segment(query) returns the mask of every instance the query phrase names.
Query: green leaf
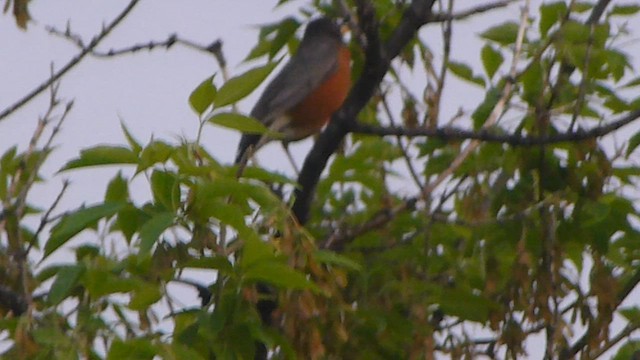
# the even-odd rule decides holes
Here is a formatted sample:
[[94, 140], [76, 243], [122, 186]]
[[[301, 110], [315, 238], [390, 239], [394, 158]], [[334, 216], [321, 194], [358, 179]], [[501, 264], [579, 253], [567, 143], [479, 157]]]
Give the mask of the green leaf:
[[120, 230], [123, 234], [128, 242], [130, 242], [133, 236], [139, 229], [139, 228], [149, 217], [145, 212], [130, 204], [118, 212], [115, 227], [115, 229]]
[[614, 50], [606, 50], [604, 53], [606, 57], [606, 67], [610, 74], [612, 74], [615, 81], [620, 81], [625, 74], [625, 69], [631, 68], [627, 54]]
[[95, 166], [119, 164], [134, 164], [138, 162], [138, 157], [134, 152], [127, 148], [119, 146], [97, 146], [89, 149], [81, 150], [79, 158], [69, 161], [59, 170], [60, 172], [72, 169]]
[[258, 42], [252, 49], [247, 56], [242, 62], [247, 62], [267, 54], [269, 53], [272, 47], [272, 43], [269, 39], [261, 38]]
[[573, 5], [571, 9], [572, 12], [579, 13], [583, 13], [592, 9], [593, 7], [593, 3], [586, 1], [576, 1]]
[[533, 106], [536, 106], [539, 102], [543, 93], [544, 87], [544, 75], [542, 67], [540, 63], [534, 63], [524, 72], [521, 78], [521, 82], [523, 86], [522, 98], [526, 101]]
[[247, 96], [259, 86], [277, 65], [277, 62], [273, 62], [250, 70], [236, 77], [229, 79], [219, 90], [214, 102], [214, 106], [217, 108], [225, 106], [236, 102]]
[[424, 171], [425, 175], [429, 175], [438, 174], [450, 167], [452, 162], [457, 155], [452, 149], [447, 149], [447, 150], [435, 155], [432, 155], [428, 162], [425, 165]]
[[316, 260], [320, 262], [325, 264], [336, 265], [352, 270], [357, 271], [361, 271], [362, 267], [360, 264], [346, 256], [338, 254], [331, 251], [319, 250], [314, 253]]
[[567, 5], [561, 1], [556, 2], [542, 4], [540, 7], [540, 15], [539, 30], [541, 34], [542, 38], [546, 38], [549, 30], [553, 25], [561, 21], [565, 16], [567, 12]]
[[[217, 178], [213, 182], [205, 184], [194, 189], [192, 198], [193, 200], [189, 207], [189, 215], [193, 216], [201, 221], [206, 221], [212, 218], [220, 221], [234, 228], [243, 240], [257, 238], [257, 234], [253, 228], [245, 224], [244, 217], [249, 215], [250, 209], [246, 206], [247, 196], [246, 191], [247, 185], [240, 183], [236, 180], [221, 178]], [[231, 203], [227, 200], [230, 194], [233, 194], [233, 202]]]
[[213, 124], [245, 133], [258, 134], [263, 134], [270, 133], [271, 136], [275, 133], [269, 131], [269, 129], [256, 119], [251, 117], [235, 113], [219, 113], [213, 116], [208, 120]]
[[130, 132], [124, 123], [125, 122], [121, 122], [121, 129], [122, 129], [124, 133], [128, 143], [131, 149], [135, 154], [139, 154], [142, 149], [142, 147], [140, 144]]
[[298, 182], [294, 179], [292, 179], [283, 174], [265, 170], [265, 169], [258, 167], [251, 166], [247, 166], [244, 170], [243, 174], [243, 178], [250, 179], [255, 179], [265, 183], [290, 184], [295, 184]]
[[[77, 359], [77, 353], [75, 353], [70, 349], [74, 344], [72, 346], [72, 338], [70, 337], [63, 331], [53, 325], [43, 325], [44, 326], [36, 327], [30, 330], [30, 335], [32, 335], [34, 340], [40, 345], [45, 345], [54, 349], [56, 349], [56, 358], [61, 359]], [[12, 359], [21, 357], [8, 356], [8, 358]], [[37, 355], [34, 359], [41, 359]]]
[[107, 360], [151, 360], [157, 355], [156, 346], [153, 345], [150, 340], [142, 338], [136, 338], [124, 341], [117, 339], [113, 341], [107, 355]]
[[0, 199], [5, 199], [7, 193], [8, 179], [11, 175], [12, 177], [15, 173], [15, 157], [17, 153], [17, 146], [12, 146], [4, 153], [0, 159]]
[[479, 77], [473, 75], [472, 69], [466, 64], [458, 62], [450, 61], [447, 66], [453, 73], [462, 79], [478, 85], [484, 88], [485, 84], [483, 79]]
[[162, 359], [172, 359], [176, 360], [179, 359], [202, 360], [208, 359], [203, 356], [194, 348], [190, 346], [184, 345], [177, 341], [173, 341], [170, 345], [163, 347], [160, 349], [163, 353], [161, 356]]
[[152, 141], [148, 146], [144, 148], [140, 156], [140, 161], [136, 170], [136, 173], [143, 171], [157, 163], [163, 163], [167, 162], [170, 158], [174, 150], [173, 147], [166, 143], [161, 141]]
[[319, 291], [318, 287], [310, 281], [307, 278], [304, 274], [296, 271], [285, 264], [275, 261], [260, 261], [247, 268], [244, 274], [245, 279], [249, 281], [262, 281], [277, 286], [288, 289], [309, 289], [315, 291]]
[[423, 143], [416, 142], [419, 148], [419, 157], [424, 157], [424, 156], [433, 154], [437, 150], [444, 148], [448, 144], [444, 140], [436, 138], [426, 138]]
[[479, 35], [484, 39], [496, 42], [499, 44], [504, 46], [514, 44], [517, 38], [519, 28], [519, 24], [515, 22], [505, 22], [505, 23], [492, 27]]
[[461, 319], [482, 323], [487, 321], [492, 304], [490, 301], [485, 298], [464, 290], [458, 289], [445, 289], [439, 297], [439, 304], [446, 315], [455, 316]]
[[148, 254], [160, 236], [165, 230], [173, 225], [175, 216], [173, 213], [164, 212], [162, 213], [156, 214], [141, 226], [139, 234], [140, 236], [140, 254]]
[[81, 260], [86, 259], [84, 258], [90, 259], [94, 259], [100, 255], [101, 249], [98, 245], [92, 244], [84, 244], [77, 247], [75, 252], [76, 254], [76, 259]]
[[621, 346], [612, 360], [632, 360], [637, 359], [637, 357], [640, 352], [640, 341], [634, 340], [628, 340], [628, 342]]
[[234, 228], [238, 233], [239, 237], [245, 240], [250, 239], [257, 239], [257, 233], [251, 226], [247, 226], [244, 220], [245, 212], [241, 207], [235, 204], [227, 204], [224, 202], [216, 201], [211, 203], [208, 209], [207, 209], [211, 217]]
[[79, 280], [86, 270], [85, 266], [80, 263], [80, 265], [65, 266], [59, 269], [56, 278], [51, 287], [48, 294], [48, 300], [52, 305], [56, 305], [63, 301], [76, 286]]
[[619, 178], [623, 182], [626, 184], [631, 184], [631, 177], [640, 177], [640, 168], [634, 166], [630, 166], [626, 167], [619, 166], [613, 168], [612, 175]]
[[574, 20], [569, 20], [562, 25], [561, 32], [563, 39], [566, 43], [574, 45], [579, 44], [586, 44], [589, 40], [590, 34], [591, 32], [589, 26], [586, 25]]
[[272, 260], [270, 259], [275, 259], [274, 249], [266, 243], [257, 239], [251, 239], [245, 241], [242, 252], [242, 256], [240, 261], [240, 265], [246, 268], [258, 262]]
[[630, 110], [630, 105], [623, 99], [615, 95], [612, 95], [607, 97], [604, 103], [604, 106], [609, 109], [615, 114], [626, 112]]
[[636, 325], [640, 325], [640, 308], [636, 307], [628, 307], [630, 308], [625, 308], [618, 310], [621, 315], [625, 318], [633, 325], [638, 326]]
[[495, 88], [490, 88], [486, 93], [484, 100], [475, 110], [472, 115], [474, 129], [479, 129], [485, 123], [501, 96], [501, 92]]
[[126, 179], [122, 176], [121, 172], [117, 172], [119, 173], [111, 180], [107, 186], [105, 197], [105, 203], [114, 202], [127, 202], [129, 199], [128, 183]]
[[175, 211], [179, 207], [180, 199], [180, 193], [179, 182], [176, 174], [172, 172], [156, 170], [151, 174], [151, 188], [155, 202], [165, 207], [166, 209]]
[[189, 97], [189, 103], [194, 111], [200, 116], [212, 105], [216, 97], [217, 91], [213, 81], [215, 74], [202, 81], [194, 90], [193, 90]]
[[44, 248], [44, 256], [45, 258], [77, 234], [82, 231], [91, 227], [100, 219], [112, 216], [125, 206], [125, 203], [104, 203], [102, 204], [77, 210], [63, 217], [51, 230], [51, 235]]
[[193, 259], [184, 264], [185, 269], [186, 268], [211, 269], [218, 270], [226, 274], [230, 274], [233, 270], [233, 266], [229, 260], [225, 257], [221, 256], [216, 256], [214, 257], [202, 257], [197, 259]]
[[137, 281], [130, 277], [124, 278], [115, 274], [110, 266], [104, 263], [103, 268], [91, 268], [86, 271], [83, 284], [86, 288], [89, 295], [95, 298], [118, 293], [126, 293], [134, 290], [140, 286], [140, 280]]
[[265, 186], [250, 184], [246, 184], [245, 189], [245, 194], [261, 208], [261, 210], [265, 215], [274, 211], [288, 209], [288, 206], [283, 202], [281, 198], [274, 194], [273, 190]]
[[287, 44], [296, 31], [301, 25], [294, 17], [289, 17], [280, 22], [280, 23], [275, 37], [271, 43], [269, 54], [269, 58], [272, 59], [280, 50], [283, 46]]
[[604, 202], [596, 202], [590, 201], [584, 203], [581, 220], [581, 224], [586, 227], [592, 227], [600, 225], [607, 218], [610, 213], [610, 205]]
[[133, 292], [133, 294], [129, 303], [129, 309], [136, 311], [141, 311], [145, 310], [150, 306], [157, 302], [162, 298], [162, 294], [160, 290], [157, 285], [145, 283], [144, 285], [137, 287]]
[[622, 86], [626, 88], [631, 87], [635, 87], [640, 85], [640, 77], [635, 77], [635, 78], [631, 80]]
[[640, 5], [617, 5], [612, 8], [612, 9], [609, 14], [611, 16], [628, 16], [636, 14], [640, 9]]
[[504, 61], [504, 58], [502, 54], [491, 46], [487, 44], [481, 49], [481, 58], [485, 71], [490, 80], [494, 76], [496, 72]]

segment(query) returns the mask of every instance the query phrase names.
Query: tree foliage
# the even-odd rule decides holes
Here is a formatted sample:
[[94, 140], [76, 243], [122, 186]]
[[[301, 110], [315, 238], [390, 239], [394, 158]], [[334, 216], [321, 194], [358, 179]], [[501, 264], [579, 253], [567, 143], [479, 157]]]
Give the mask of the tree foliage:
[[[526, 1], [488, 3], [455, 11], [442, 1], [376, 1], [313, 2], [314, 11], [336, 16], [350, 14], [354, 77], [353, 93], [315, 144], [299, 175], [278, 173], [253, 165], [239, 167], [223, 163], [206, 151], [206, 137], [176, 143], [155, 139], [143, 145], [123, 126], [124, 144], [88, 147], [60, 169], [68, 174], [107, 165], [118, 167], [100, 202], [61, 212], [56, 205], [31, 204], [26, 199], [53, 148], [41, 131], [52, 126], [54, 137], [73, 107], [58, 102], [56, 78], [52, 78], [50, 107], [26, 150], [4, 149], [0, 161], [0, 327], [8, 334], [6, 358], [208, 359], [267, 358], [298, 358], [433, 358], [441, 354], [456, 358], [516, 358], [531, 352], [532, 341], [541, 342], [546, 359], [595, 358], [621, 343], [617, 358], [628, 358], [638, 351], [638, 342], [628, 340], [640, 326], [640, 305], [629, 296], [640, 281], [640, 234], [634, 201], [639, 170], [636, 159], [640, 136], [623, 131], [640, 116], [638, 65], [623, 46], [631, 34], [627, 24], [638, 19], [639, 5], [555, 0], [534, 7]], [[234, 78], [214, 73], [194, 89], [188, 102], [204, 126], [218, 126], [278, 136], [235, 109], [234, 103], [251, 93], [277, 65], [273, 59], [297, 47], [296, 33], [308, 11], [263, 27], [247, 59], [267, 62]], [[482, 50], [466, 59], [453, 58], [451, 34], [459, 21], [507, 7], [513, 17], [475, 30]], [[175, 300], [176, 285], [196, 288], [203, 306], [185, 308]], [[132, 199], [130, 183], [144, 177], [152, 197], [142, 202]], [[449, 120], [442, 105], [451, 91], [456, 92], [461, 110]], [[74, 252], [75, 261], [59, 264], [40, 263], [59, 250]], [[459, 98], [466, 89], [484, 92], [479, 98]], [[209, 274], [196, 281], [184, 275], [195, 269]], [[208, 48], [220, 60], [220, 47]], [[440, 34], [438, 43], [423, 33]], [[96, 44], [84, 48], [90, 56]]]

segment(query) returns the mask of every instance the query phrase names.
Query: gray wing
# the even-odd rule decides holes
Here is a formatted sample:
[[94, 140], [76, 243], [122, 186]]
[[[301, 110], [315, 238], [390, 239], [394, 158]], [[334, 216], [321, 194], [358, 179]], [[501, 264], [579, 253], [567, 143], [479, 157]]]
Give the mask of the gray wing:
[[302, 42], [296, 54], [267, 87], [253, 109], [251, 115], [259, 120], [267, 126], [271, 125], [275, 118], [281, 115], [306, 98], [310, 93], [335, 72], [338, 66], [338, 54], [340, 43], [331, 39], [323, 39], [319, 43], [315, 40], [314, 44]]

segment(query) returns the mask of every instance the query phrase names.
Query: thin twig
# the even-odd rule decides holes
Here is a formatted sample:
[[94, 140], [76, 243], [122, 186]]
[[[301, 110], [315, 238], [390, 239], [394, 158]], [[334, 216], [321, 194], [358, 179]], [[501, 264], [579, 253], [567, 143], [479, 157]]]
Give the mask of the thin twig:
[[[422, 195], [422, 199], [427, 199], [434, 190], [460, 167], [463, 163], [477, 148], [481, 141], [473, 140], [460, 152], [449, 167], [438, 175], [433, 181], [423, 188]], [[512, 63], [510, 70], [510, 75], [513, 80], [517, 73], [517, 65], [519, 60], [525, 33], [529, 23], [528, 13], [529, 5], [529, 0], [527, 0], [522, 10], [520, 24], [516, 40]], [[501, 98], [498, 101], [483, 126], [483, 128], [488, 128], [496, 124], [504, 112], [511, 95], [513, 85], [513, 81], [507, 81], [504, 87]]]
[[482, 5], [465, 10], [460, 12], [454, 13], [449, 12], [445, 13], [436, 13], [431, 16], [430, 22], [442, 22], [454, 20], [460, 20], [483, 13], [503, 7], [504, 7], [521, 0], [508, 0], [504, 1], [498, 1]]
[[[442, 26], [443, 50], [443, 57], [440, 71], [437, 77], [437, 85], [435, 94], [431, 96], [429, 103], [429, 122], [427, 127], [431, 128], [435, 127], [440, 116], [441, 105], [447, 72], [447, 70], [450, 64], [451, 46], [451, 42], [453, 29], [453, 20], [449, 18]], [[453, 0], [448, 0], [448, 14], [451, 14], [453, 10]]]
[[[406, 146], [404, 145], [403, 140], [401, 136], [396, 136], [396, 141], [401, 152], [406, 165], [409, 171], [409, 173], [414, 182], [420, 189], [423, 185], [412, 162], [408, 152], [408, 145]], [[381, 98], [381, 102], [383, 106], [383, 109], [391, 125], [395, 127], [396, 122], [390, 107], [385, 93], [380, 90]]]
[[616, 335], [607, 341], [605, 343], [603, 346], [590, 354], [589, 358], [593, 359], [597, 359], [603, 354], [614, 346], [622, 340], [630, 336], [634, 332], [640, 329], [640, 325], [635, 324], [635, 325], [629, 324], [624, 328]]
[[580, 84], [578, 88], [578, 95], [575, 103], [571, 121], [569, 127], [570, 130], [573, 130], [579, 116], [582, 110], [584, 104], [587, 91], [587, 81], [591, 78], [589, 75], [589, 67], [591, 63], [592, 58], [594, 37], [595, 29], [595, 25], [591, 23], [589, 37], [584, 60], [583, 65], [581, 70], [582, 74], [582, 78]]
[[125, 8], [113, 21], [103, 28], [99, 34], [93, 38], [89, 44], [79, 54], [74, 57], [65, 65], [61, 69], [55, 73], [50, 78], [39, 85], [22, 98], [0, 112], [0, 121], [1, 121], [11, 114], [15, 112], [49, 87], [63, 76], [70, 70], [80, 63], [82, 59], [90, 53], [115, 27], [119, 25], [124, 18], [130, 13], [140, 0], [132, 0]]
[[62, 187], [58, 194], [56, 198], [41, 218], [38, 228], [34, 234], [33, 239], [34, 239], [27, 250], [27, 253], [34, 244], [38, 243], [39, 236], [46, 226], [48, 224], [51, 222], [51, 215], [60, 202], [70, 183], [69, 180], [64, 180]]
[[[199, 44], [194, 41], [182, 38], [175, 33], [170, 35], [164, 40], [151, 40], [145, 43], [140, 43], [117, 49], [113, 48], [106, 51], [100, 51], [94, 48], [89, 50], [89, 54], [95, 57], [102, 58], [107, 58], [133, 54], [144, 50], [151, 51], [158, 49], [170, 49], [173, 45], [178, 44], [194, 50], [206, 53], [214, 56], [219, 64], [221, 68], [226, 68], [226, 60], [221, 51], [222, 47], [222, 42], [219, 38], [207, 46]], [[80, 35], [74, 33], [70, 30], [69, 26], [63, 31], [51, 26], [47, 26], [46, 29], [50, 34], [60, 37], [69, 41], [82, 50], [88, 50]]]

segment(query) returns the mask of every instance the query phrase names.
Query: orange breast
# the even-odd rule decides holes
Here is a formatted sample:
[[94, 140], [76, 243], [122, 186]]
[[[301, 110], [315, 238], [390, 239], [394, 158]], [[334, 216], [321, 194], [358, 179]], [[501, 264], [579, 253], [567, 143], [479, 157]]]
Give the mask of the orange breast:
[[330, 119], [334, 112], [338, 110], [345, 100], [351, 85], [350, 54], [348, 48], [344, 46], [340, 49], [338, 67], [336, 72], [304, 100], [293, 108], [289, 113], [291, 117], [290, 128], [290, 134], [293, 135], [291, 140], [298, 140], [319, 132], [322, 128]]

